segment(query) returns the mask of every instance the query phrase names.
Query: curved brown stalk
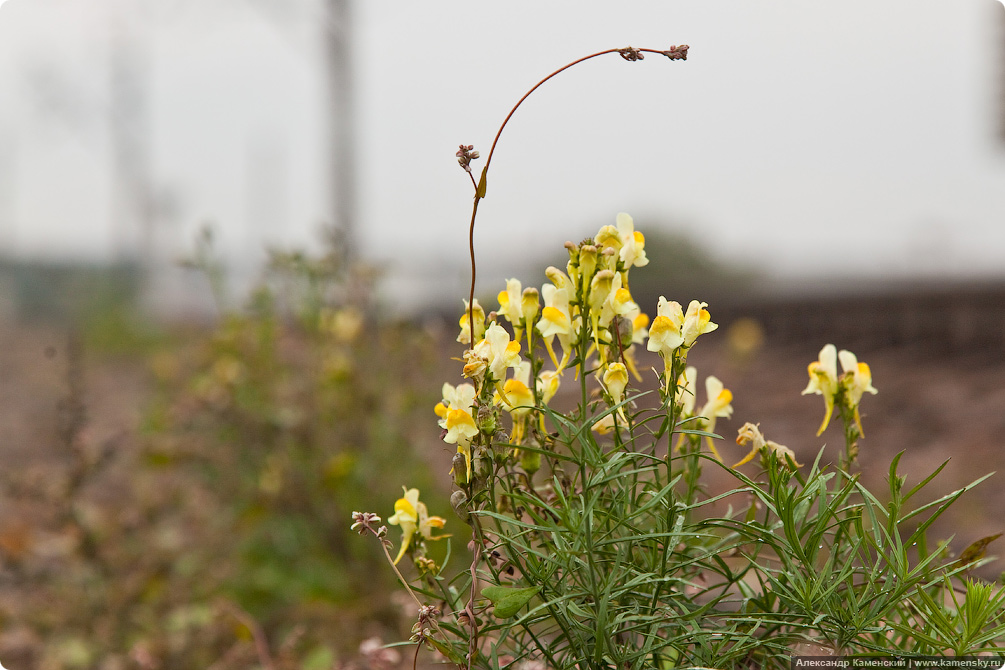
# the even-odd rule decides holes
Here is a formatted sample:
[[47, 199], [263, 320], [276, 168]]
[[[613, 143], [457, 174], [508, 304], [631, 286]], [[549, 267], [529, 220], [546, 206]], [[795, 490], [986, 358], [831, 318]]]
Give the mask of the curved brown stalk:
[[580, 63], [603, 55], [617, 53], [625, 60], [632, 62], [644, 59], [643, 53], [659, 54], [667, 57], [671, 60], [686, 60], [689, 47], [685, 45], [678, 45], [666, 50], [627, 47], [609, 49], [584, 56], [565, 65], [546, 76], [525, 93], [509, 112], [496, 133], [478, 183], [476, 183], [469, 167], [465, 168], [471, 177], [475, 190], [475, 194], [469, 228], [469, 251], [471, 263], [471, 277], [468, 306], [468, 324], [470, 332], [469, 350], [474, 348], [474, 339], [473, 305], [476, 276], [476, 266], [474, 242], [474, 231], [479, 201], [485, 197], [487, 188], [487, 173], [501, 134], [516, 111], [528, 97], [546, 82], [562, 72]]

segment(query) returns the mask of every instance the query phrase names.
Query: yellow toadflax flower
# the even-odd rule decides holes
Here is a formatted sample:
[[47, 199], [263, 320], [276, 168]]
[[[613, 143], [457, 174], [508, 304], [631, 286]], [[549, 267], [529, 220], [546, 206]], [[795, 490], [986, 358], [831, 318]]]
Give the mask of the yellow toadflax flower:
[[865, 391], [875, 395], [879, 391], [873, 387], [871, 371], [866, 363], [857, 361], [857, 357], [851, 351], [843, 350], [837, 354], [844, 371], [842, 382], [845, 387], [845, 397], [848, 407], [853, 410], [856, 423], [860, 434], [864, 436], [859, 410], [859, 404]]
[[512, 442], [517, 445], [521, 444], [526, 430], [526, 416], [534, 408], [534, 395], [528, 386], [531, 369], [531, 363], [525, 360], [515, 369], [513, 377], [507, 380], [503, 385], [494, 395], [493, 402], [500, 405], [511, 415], [513, 422]]
[[445, 430], [443, 441], [449, 444], [457, 444], [457, 451], [464, 456], [467, 468], [467, 480], [471, 479], [471, 442], [479, 431], [471, 411], [474, 405], [476, 390], [471, 384], [461, 384], [456, 387], [445, 382], [442, 388], [443, 401], [435, 406], [434, 411], [440, 417], [439, 426]]
[[828, 425], [833, 412], [835, 397], [838, 391], [837, 368], [837, 354], [836, 347], [832, 344], [826, 344], [819, 353], [818, 360], [810, 363], [808, 367], [809, 383], [802, 393], [803, 395], [811, 393], [823, 395], [826, 409], [824, 419], [816, 435], [821, 435]]
[[427, 540], [435, 540], [442, 539], [447, 536], [433, 536], [431, 531], [435, 528], [443, 528], [446, 520], [437, 516], [429, 516], [428, 511], [425, 504], [419, 501], [419, 489], [408, 489], [403, 487], [404, 496], [395, 502], [395, 514], [387, 519], [388, 523], [400, 526], [403, 534], [401, 547], [394, 561], [395, 565], [399, 562], [411, 545], [414, 537], [417, 533]]
[[699, 335], [714, 331], [718, 328], [718, 325], [710, 321], [710, 314], [706, 309], [707, 303], [692, 300], [685, 315], [681, 329], [685, 347], [691, 347]]
[[[570, 288], [571, 282], [564, 274], [554, 268], [548, 268], [556, 271], [550, 276], [554, 283], [544, 285], [541, 290], [545, 306], [541, 311], [541, 317], [536, 325], [544, 341], [547, 350], [558, 372], [562, 371], [570, 358], [575, 331], [575, 327], [571, 312], [570, 302], [573, 296]], [[552, 342], [557, 335], [563, 350], [563, 355], [561, 361], [556, 357]]]
[[601, 435], [606, 435], [610, 433], [614, 430], [615, 426], [614, 413], [605, 415], [594, 423], [591, 428], [595, 432]]
[[521, 282], [517, 279], [507, 279], [507, 289], [500, 292], [497, 297], [500, 305], [499, 313], [505, 317], [513, 326], [515, 333], [515, 339], [520, 341], [522, 332], [521, 322], [523, 317], [522, 300], [522, 287]]
[[[711, 375], [706, 378], [706, 388], [707, 402], [696, 415], [703, 417], [701, 424], [703, 429], [708, 432], [714, 432], [717, 417], [728, 418], [732, 416], [733, 409], [731, 405], [732, 392], [724, 387], [721, 381]], [[715, 446], [711, 437], [705, 437], [710, 449], [717, 460], [722, 460]]]
[[697, 376], [697, 372], [695, 366], [687, 366], [684, 371], [679, 377], [677, 381], [676, 402], [681, 409], [681, 418], [686, 418], [694, 416], [694, 410], [696, 403], [696, 393], [695, 389]]
[[606, 325], [601, 322], [603, 307], [611, 294], [621, 288], [620, 281], [620, 275], [605, 269], [596, 273], [591, 283], [589, 296], [590, 322], [594, 339], [594, 344], [599, 350], [600, 346], [600, 331], [602, 326]]
[[736, 443], [742, 446], [751, 441], [752, 449], [744, 458], [732, 467], [736, 468], [750, 461], [758, 454], [766, 455], [770, 453], [775, 453], [779, 461], [787, 463], [792, 467], [803, 467], [796, 461], [794, 453], [789, 448], [772, 441], [765, 439], [759, 430], [759, 424], [754, 424], [747, 422], [738, 432]]
[[594, 237], [595, 244], [601, 254], [607, 249], [611, 249], [613, 252], [620, 253], [623, 244], [621, 232], [614, 225], [604, 225]]
[[493, 323], [487, 330], [484, 338], [475, 345], [473, 349], [466, 350], [464, 354], [465, 365], [463, 369], [464, 376], [480, 381], [487, 370], [495, 382], [500, 385], [505, 377], [505, 372], [508, 367], [516, 367], [520, 362], [520, 355], [521, 345], [519, 341], [511, 340], [508, 332], [497, 323]]
[[618, 213], [617, 218], [617, 228], [621, 242], [621, 247], [619, 253], [620, 258], [626, 270], [632, 267], [644, 267], [649, 261], [644, 251], [645, 239], [641, 232], [635, 231], [632, 217], [625, 213]]
[[[476, 298], [472, 308], [475, 327], [474, 339], [476, 342], [484, 336], [485, 326], [485, 313]], [[468, 323], [469, 319], [469, 303], [465, 299], [463, 315], [460, 317], [459, 324], [461, 330], [456, 341], [468, 345], [471, 341], [471, 330]]]
[[657, 313], [650, 326], [647, 347], [649, 351], [658, 353], [669, 363], [673, 351], [684, 343], [684, 338], [681, 334], [681, 330], [684, 320], [684, 314], [679, 303], [675, 301], [667, 301], [666, 297], [661, 296], [658, 302]]
[[492, 376], [497, 382], [501, 382], [505, 377], [505, 370], [511, 367], [515, 369], [521, 362], [520, 355], [521, 345], [519, 341], [511, 340], [508, 332], [497, 324], [493, 324], [486, 332], [485, 340], [489, 345], [488, 368]]
[[[603, 378], [604, 385], [610, 395], [613, 405], [619, 405], [624, 399], [624, 394], [629, 380], [627, 367], [623, 363], [615, 362], [610, 365], [604, 373]], [[627, 418], [623, 407], [618, 407], [617, 414], [622, 421], [627, 424]]]

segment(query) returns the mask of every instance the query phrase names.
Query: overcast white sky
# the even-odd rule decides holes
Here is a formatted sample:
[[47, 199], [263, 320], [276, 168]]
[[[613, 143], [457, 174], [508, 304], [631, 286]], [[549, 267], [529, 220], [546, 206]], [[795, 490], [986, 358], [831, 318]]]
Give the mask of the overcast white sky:
[[[691, 45], [689, 61], [598, 59], [562, 74], [529, 100], [510, 124], [493, 161], [488, 197], [482, 204], [476, 243], [488, 268], [505, 275], [506, 260], [591, 234], [621, 211], [632, 213], [643, 232], [659, 225], [690, 233], [728, 259], [744, 259], [783, 275], [1001, 275], [1005, 264], [1005, 147], [996, 133], [1005, 80], [1005, 7], [997, 0], [848, 0], [808, 3], [793, 0], [506, 2], [372, 0], [355, 2], [360, 242], [367, 255], [389, 261], [396, 283], [432, 272], [439, 290], [454, 291], [465, 275], [471, 187], [452, 156], [461, 141], [486, 151], [500, 121], [523, 92], [550, 71], [587, 53], [613, 47]], [[324, 18], [319, 0], [8, 0], [0, 9], [0, 250], [35, 257], [110, 257], [125, 243], [111, 222], [108, 66], [115, 34], [145, 65], [152, 186], [160, 204], [158, 248], [165, 258], [185, 250], [200, 224], [213, 220], [233, 258], [254, 258], [264, 242], [310, 244], [326, 212], [324, 93], [319, 65]]]

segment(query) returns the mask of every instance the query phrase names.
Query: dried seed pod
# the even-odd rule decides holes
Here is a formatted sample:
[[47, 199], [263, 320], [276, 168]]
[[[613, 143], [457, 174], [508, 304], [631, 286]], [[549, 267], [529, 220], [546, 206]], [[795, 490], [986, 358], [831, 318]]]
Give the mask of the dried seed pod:
[[468, 523], [469, 519], [468, 502], [468, 498], [464, 491], [456, 490], [451, 494], [450, 503], [456, 514], [464, 523]]

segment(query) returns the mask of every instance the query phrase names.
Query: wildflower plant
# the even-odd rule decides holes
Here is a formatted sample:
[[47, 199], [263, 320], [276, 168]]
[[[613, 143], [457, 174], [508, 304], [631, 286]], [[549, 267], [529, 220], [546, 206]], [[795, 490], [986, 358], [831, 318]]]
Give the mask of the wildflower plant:
[[[631, 270], [649, 264], [644, 236], [625, 213], [612, 222], [578, 243], [568, 243], [565, 267], [547, 267], [541, 286], [525, 287], [513, 278], [497, 293], [498, 308], [487, 313], [471, 291], [460, 318], [458, 342], [465, 344], [456, 379], [444, 383], [436, 413], [444, 442], [455, 448], [450, 503], [458, 519], [447, 522], [425, 510], [445, 508], [408, 489], [389, 519], [404, 531], [393, 564], [420, 608], [412, 641], [433, 649], [458, 668], [548, 667], [565, 668], [787, 667], [790, 657], [809, 647], [831, 654], [970, 654], [998, 649], [1005, 629], [1001, 596], [976, 580], [960, 581], [985, 561], [982, 551], [953, 561], [944, 544], [930, 546], [928, 528], [970, 486], [920, 504], [920, 493], [942, 468], [912, 487], [898, 471], [899, 454], [889, 466], [889, 490], [877, 495], [863, 487], [852, 467], [863, 432], [859, 407], [865, 393], [876, 393], [868, 365], [828, 344], [809, 368], [808, 392], [824, 396], [824, 432], [836, 406], [844, 428], [844, 448], [836, 467], [827, 465], [822, 451], [802, 465], [793, 450], [766, 438], [757, 423], [744, 422], [735, 440], [739, 448], [716, 446], [722, 423], [733, 416], [732, 394], [716, 376], [702, 379], [688, 361], [690, 351], [718, 328], [706, 303], [696, 298], [684, 304], [661, 297], [650, 317], [631, 295]], [[440, 565], [428, 548], [448, 535], [468, 540], [469, 565], [456, 569], [457, 548], [452, 545]], [[457, 157], [475, 187], [473, 226], [495, 143], [478, 181], [472, 171], [474, 146], [462, 145]], [[663, 52], [628, 48], [608, 51], [634, 62], [653, 52], [682, 61], [687, 46]], [[702, 470], [715, 468], [729, 484], [711, 491]], [[662, 364], [648, 369], [639, 362], [655, 354]]]

